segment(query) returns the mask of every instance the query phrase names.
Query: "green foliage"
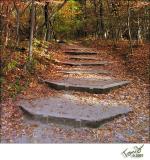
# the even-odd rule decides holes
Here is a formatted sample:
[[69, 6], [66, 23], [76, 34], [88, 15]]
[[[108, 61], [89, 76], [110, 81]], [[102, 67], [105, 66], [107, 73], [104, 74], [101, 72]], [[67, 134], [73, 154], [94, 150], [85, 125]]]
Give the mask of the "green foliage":
[[14, 69], [15, 69], [18, 64], [19, 63], [15, 60], [11, 60], [11, 62], [10, 62], [4, 67], [3, 71], [5, 72], [9, 72]]
[[26, 89], [29, 84], [29, 82], [27, 81], [23, 83], [25, 84], [20, 83], [22, 82], [21, 79], [17, 78], [16, 78], [15, 82], [14, 82], [9, 85], [9, 89], [10, 93], [9, 93], [12, 98], [15, 98], [17, 94], [18, 94], [22, 91]]
[[3, 96], [2, 94], [3, 92], [3, 87], [2, 86], [5, 80], [4, 77], [0, 77], [0, 96], [1, 94], [0, 99], [1, 102]]
[[42, 47], [41, 41], [36, 39], [34, 39], [33, 44], [33, 46], [38, 48], [41, 47]]
[[30, 59], [31, 58], [27, 57], [26, 62], [26, 69], [29, 73], [34, 74], [36, 70], [37, 59], [36, 61], [34, 58]]
[[0, 77], [0, 84], [2, 84], [5, 80], [5, 78], [4, 77]]
[[55, 17], [54, 26], [55, 33], [58, 33], [56, 34], [60, 36], [58, 38], [64, 37], [67, 38], [74, 38], [75, 35], [78, 29], [79, 30], [83, 25], [82, 16], [81, 7], [79, 3], [73, 0], [70, 1], [59, 11]]

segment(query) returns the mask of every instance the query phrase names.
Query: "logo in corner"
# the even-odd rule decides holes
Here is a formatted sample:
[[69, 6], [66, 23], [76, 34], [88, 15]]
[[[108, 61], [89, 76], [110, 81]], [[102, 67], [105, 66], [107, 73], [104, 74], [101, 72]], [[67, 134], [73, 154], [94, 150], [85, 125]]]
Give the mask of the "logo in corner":
[[129, 158], [142, 158], [143, 157], [143, 153], [142, 153], [144, 146], [144, 144], [140, 146], [135, 146], [129, 149], [130, 148], [126, 148], [122, 153], [123, 157], [127, 158], [131, 157]]

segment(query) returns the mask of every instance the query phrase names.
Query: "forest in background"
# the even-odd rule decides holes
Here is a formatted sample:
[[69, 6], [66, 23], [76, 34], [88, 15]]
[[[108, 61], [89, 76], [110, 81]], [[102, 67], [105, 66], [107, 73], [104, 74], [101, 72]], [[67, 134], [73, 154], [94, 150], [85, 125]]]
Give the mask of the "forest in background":
[[[28, 85], [26, 78], [37, 70], [40, 64], [39, 71], [43, 67], [42, 60], [43, 55], [41, 54], [46, 49], [50, 47], [52, 52], [58, 47], [57, 42], [81, 41], [87, 45], [97, 44], [94, 47], [105, 46], [111, 46], [111, 49], [116, 49], [121, 46], [125, 48], [125, 50], [121, 49], [120, 51], [125, 59], [130, 60], [130, 57], [134, 56], [134, 53], [137, 48], [149, 43], [150, 37], [149, 38], [150, 21], [149, 17], [150, 5], [149, 0], [76, 0], [24, 0], [0, 0], [0, 45], [1, 59], [0, 63], [1, 69], [1, 76], [0, 81], [2, 86], [1, 89], [1, 93], [9, 92], [9, 95], [14, 96], [14, 93], [19, 93], [24, 87]], [[52, 59], [50, 54], [43, 54], [50, 60]], [[149, 75], [149, 70], [146, 68], [145, 74]]]

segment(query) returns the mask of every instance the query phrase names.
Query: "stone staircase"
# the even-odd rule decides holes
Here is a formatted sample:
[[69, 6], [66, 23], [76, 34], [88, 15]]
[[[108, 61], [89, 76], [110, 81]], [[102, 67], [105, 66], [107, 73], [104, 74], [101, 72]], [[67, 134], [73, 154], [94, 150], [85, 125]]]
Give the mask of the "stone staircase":
[[[115, 104], [111, 105], [106, 102], [105, 104], [99, 101], [92, 105], [88, 103], [83, 105], [78, 99], [74, 99], [68, 91], [88, 92], [92, 94], [106, 94], [112, 90], [127, 85], [129, 81], [122, 80], [118, 80], [111, 77], [111, 73], [109, 71], [101, 69], [100, 67], [104, 65], [111, 65], [111, 63], [106, 61], [100, 61], [97, 55], [97, 52], [91, 50], [87, 48], [72, 45], [67, 47], [63, 52], [70, 58], [64, 62], [56, 60], [56, 63], [63, 65], [64, 67], [63, 69], [59, 71], [65, 75], [67, 74], [67, 77], [62, 77], [62, 79], [57, 80], [43, 79], [42, 81], [52, 88], [56, 90], [61, 90], [65, 93], [57, 97], [47, 97], [29, 101], [25, 100], [20, 101], [18, 104], [25, 112], [36, 119], [44, 119], [49, 120], [49, 122], [55, 121], [56, 122], [62, 122], [64, 125], [69, 123], [72, 125], [87, 126], [89, 127], [98, 126], [102, 123], [120, 115], [126, 114], [131, 111], [130, 107], [124, 104], [120, 105]], [[88, 74], [93, 75], [110, 75], [110, 79], [104, 79], [86, 78], [88, 77], [82, 78], [76, 78], [71, 76], [75, 74], [80, 75]], [[99, 66], [100, 69], [94, 68], [95, 66]], [[69, 68], [65, 69], [65, 66], [69, 66]], [[92, 67], [90, 70], [87, 66]], [[66, 91], [68, 96], [66, 96]]]
[[[64, 61], [66, 62], [56, 60], [57, 63], [65, 66], [69, 66], [71, 67], [67, 70], [61, 70], [60, 72], [68, 74], [68, 77], [66, 78], [62, 77], [62, 79], [56, 80], [42, 80], [49, 85], [49, 87], [60, 90], [73, 90], [82, 92], [99, 93], [107, 93], [107, 92], [112, 90], [123, 86], [128, 84], [130, 82], [128, 81], [124, 81], [111, 78], [107, 80], [105, 79], [101, 79], [81, 78], [73, 78], [72, 79], [71, 74], [108, 74], [109, 76], [110, 72], [109, 71], [100, 69], [93, 69], [95, 68], [90, 69], [86, 68], [86, 71], [84, 67], [90, 67], [111, 65], [111, 62], [104, 61], [100, 61], [97, 56], [94, 55], [98, 53], [96, 52], [91, 51], [86, 48], [81, 48], [69, 47], [65, 49], [64, 53], [67, 54], [69, 53], [73, 54], [69, 57], [69, 60]], [[75, 60], [70, 60], [70, 58], [72, 58], [72, 55]], [[79, 67], [78, 69], [74, 69], [74, 67]], [[84, 56], [87, 54], [89, 54], [89, 56]], [[82, 56], [81, 54], [82, 52]]]

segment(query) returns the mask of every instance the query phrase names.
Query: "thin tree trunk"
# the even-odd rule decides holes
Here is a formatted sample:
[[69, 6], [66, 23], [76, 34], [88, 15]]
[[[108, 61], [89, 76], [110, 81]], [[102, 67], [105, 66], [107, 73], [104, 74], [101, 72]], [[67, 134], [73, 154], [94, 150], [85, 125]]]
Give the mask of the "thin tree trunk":
[[35, 0], [32, 0], [31, 13], [31, 17], [30, 28], [30, 32], [29, 45], [29, 61], [33, 60], [32, 59], [32, 49], [33, 51], [32, 45], [33, 37], [34, 27], [35, 15], [35, 11], [34, 4]]
[[139, 43], [137, 43], [138, 45], [142, 44], [142, 36], [141, 31], [140, 20], [139, 13], [138, 16], [138, 31], [137, 40], [138, 38], [137, 42]]
[[86, 30], [87, 26], [86, 22], [87, 18], [87, 0], [82, 0], [80, 1], [81, 9], [83, 14], [84, 28], [85, 28], [82, 32], [83, 37], [84, 36], [87, 36], [87, 31]]
[[16, 45], [18, 48], [19, 44], [20, 36], [19, 32], [20, 26], [20, 13], [18, 9], [17, 12], [17, 22], [15, 23], [17, 23], [16, 36], [17, 37], [16, 40]]
[[128, 28], [129, 40], [129, 44], [130, 54], [131, 56], [133, 52], [132, 43], [131, 29], [130, 24], [131, 13], [130, 8], [130, 0], [128, 0], [128, 18], [127, 22]]
[[20, 36], [19, 34], [20, 24], [20, 11], [18, 7], [19, 6], [17, 6], [15, 1], [13, 1], [15, 10], [16, 10], [16, 45], [18, 48]]
[[98, 33], [99, 37], [103, 38], [104, 36], [104, 22], [103, 15], [104, 17], [103, 13], [104, 15], [103, 10], [103, 4], [102, 0], [99, 0], [99, 17], [98, 15], [99, 19], [98, 17], [99, 20], [98, 25], [99, 23], [98, 28]]
[[44, 10], [45, 16], [45, 21], [46, 33], [45, 40], [48, 41], [50, 36], [50, 31], [49, 18], [49, 13], [48, 9], [49, 5], [49, 2], [45, 2]]
[[109, 0], [107, 1], [109, 13], [109, 21], [108, 19], [109, 23], [109, 38], [112, 39], [113, 43], [113, 48], [116, 48], [116, 39], [115, 36], [116, 38], [115, 33], [115, 24], [116, 18], [115, 20], [116, 12], [115, 14], [116, 8], [116, 6], [114, 1], [113, 0]]
[[98, 23], [97, 10], [97, 5], [96, 0], [93, 0], [94, 12], [96, 18], [96, 22], [95, 33], [95, 38], [97, 38], [98, 32]]
[[147, 24], [146, 22], [147, 26], [146, 28], [147, 28], [146, 40], [147, 38], [149, 42], [150, 40], [150, 33], [149, 35], [150, 31], [150, 9], [147, 9], [147, 19], [146, 17], [147, 21]]
[[3, 30], [4, 26], [3, 28], [4, 23], [3, 25], [4, 21], [4, 17], [2, 13], [3, 9], [3, 5], [0, 5], [0, 49], [2, 46], [2, 42]]
[[[5, 30], [4, 37], [5, 35], [4, 42], [4, 48], [8, 45], [9, 33], [9, 23], [7, 19], [7, 18], [6, 16], [5, 23]], [[9, 7], [7, 5], [6, 12], [7, 17], [9, 12]]]
[[7, 21], [6, 24], [7, 22], [5, 29], [5, 34], [4, 47], [8, 45], [9, 33], [9, 25]]
[[35, 18], [34, 27], [34, 35], [36, 39], [38, 34], [37, 30], [38, 26], [37, 21], [37, 7], [35, 5], [35, 9], [34, 20]]

